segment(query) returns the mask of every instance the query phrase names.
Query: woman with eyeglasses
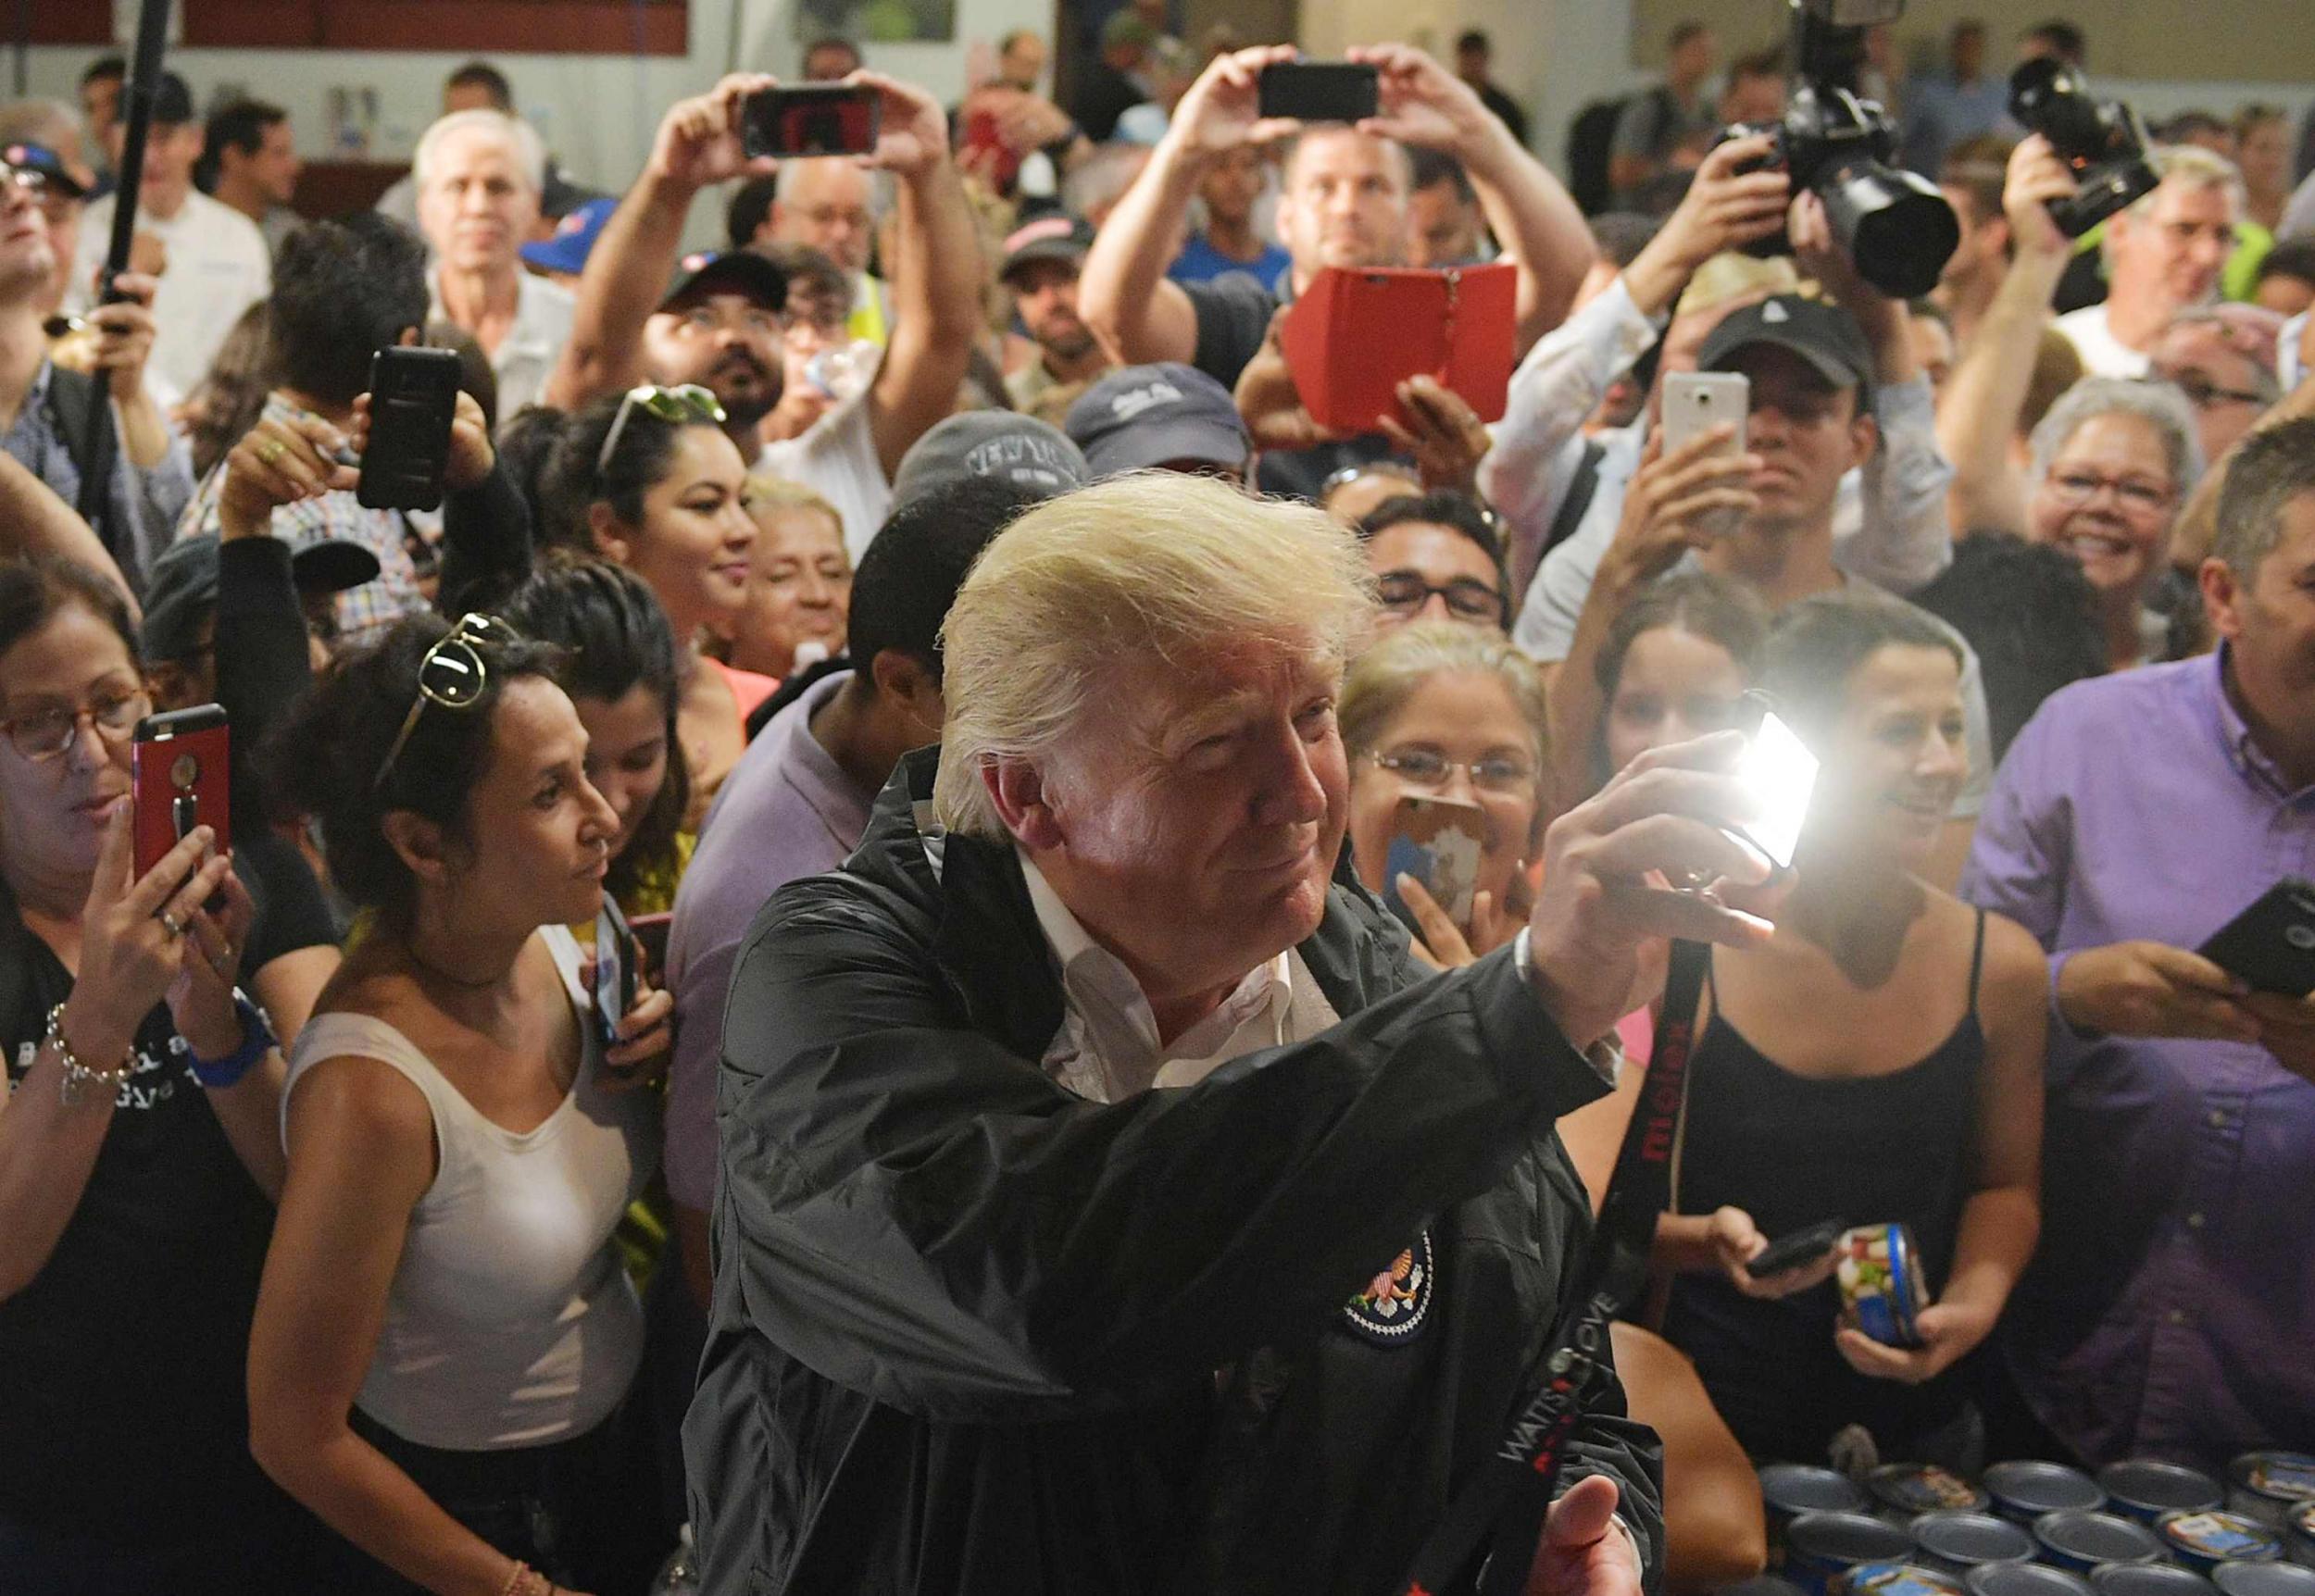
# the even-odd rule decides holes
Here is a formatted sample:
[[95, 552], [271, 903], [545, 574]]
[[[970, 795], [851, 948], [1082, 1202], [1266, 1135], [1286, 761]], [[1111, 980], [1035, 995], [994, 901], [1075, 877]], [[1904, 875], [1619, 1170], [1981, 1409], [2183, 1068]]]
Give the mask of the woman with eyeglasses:
[[749, 602], [738, 617], [720, 627], [728, 642], [723, 656], [732, 666], [782, 680], [799, 667], [844, 652], [853, 573], [840, 514], [829, 501], [808, 488], [781, 479], [758, 476], [750, 480], [748, 507], [758, 527]]
[[283, 1164], [276, 1128], [285, 1066], [273, 1031], [291, 1038], [313, 994], [298, 966], [304, 950], [330, 951], [331, 928], [318, 899], [270, 892], [259, 915], [240, 857], [219, 853], [202, 826], [140, 874], [131, 847], [131, 734], [152, 708], [125, 605], [108, 580], [61, 561], [0, 561], [0, 1048], [7, 1087], [0, 1116], [0, 1590], [153, 1595], [310, 1589], [284, 1569], [301, 1515], [261, 1476], [247, 1449], [244, 1368], [248, 1328]]
[[1386, 630], [1414, 621], [1450, 621], [1504, 632], [1508, 628], [1510, 607], [1495, 522], [1477, 502], [1459, 493], [1444, 491], [1389, 498], [1356, 524], [1379, 589], [1378, 628]]
[[777, 687], [770, 679], [729, 666], [702, 654], [699, 644], [708, 630], [736, 622], [748, 605], [758, 529], [746, 509], [746, 467], [721, 425], [723, 412], [707, 389], [644, 387], [597, 400], [569, 418], [549, 469], [548, 505], [553, 542], [627, 567], [644, 581], [665, 610], [680, 651], [679, 732], [693, 787], [686, 829], [694, 829], [745, 745], [745, 717]]
[[337, 1592], [618, 1593], [640, 1590], [660, 1553], [634, 1503], [643, 1458], [626, 1400], [642, 1358], [643, 1317], [611, 1236], [657, 1161], [657, 1095], [630, 1089], [667, 1050], [669, 999], [644, 986], [615, 1028], [593, 1008], [591, 975], [567, 926], [594, 918], [620, 818], [587, 779], [588, 733], [552, 672], [555, 653], [484, 615], [413, 617], [322, 678], [284, 732], [282, 775], [292, 796], [321, 819], [335, 882], [372, 917], [294, 1052], [282, 1116], [288, 1175], [249, 1345], [251, 1445], [266, 1470], [370, 1560], [315, 1587]]

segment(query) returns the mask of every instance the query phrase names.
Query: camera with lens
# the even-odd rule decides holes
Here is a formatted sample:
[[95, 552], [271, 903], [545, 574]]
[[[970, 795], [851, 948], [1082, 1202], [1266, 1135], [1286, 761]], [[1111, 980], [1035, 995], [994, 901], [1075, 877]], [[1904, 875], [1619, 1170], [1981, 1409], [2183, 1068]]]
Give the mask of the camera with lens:
[[[1891, 297], [1912, 298], [1933, 289], [1960, 240], [1958, 218], [1938, 190], [1918, 175], [1895, 166], [1898, 128], [1882, 106], [1855, 94], [1866, 28], [1900, 16], [1904, 0], [1790, 0], [1797, 69], [1783, 117], [1775, 122], [1739, 125], [1723, 131], [1721, 141], [1767, 134], [1774, 149], [1755, 169], [1785, 169], [1796, 191], [1813, 191], [1823, 204], [1831, 229], [1865, 281]], [[1763, 256], [1790, 253], [1790, 239], [1782, 232], [1749, 246], [1749, 252]]]
[[2018, 68], [2010, 81], [2009, 107], [2013, 118], [2031, 131], [2042, 134], [2072, 170], [2080, 190], [2076, 195], [2052, 202], [2046, 207], [2064, 236], [2077, 238], [2155, 189], [2161, 180], [2148, 155], [2151, 140], [2137, 112], [2126, 103], [2094, 99], [2080, 73], [2061, 60], [2046, 57], [2027, 61]]

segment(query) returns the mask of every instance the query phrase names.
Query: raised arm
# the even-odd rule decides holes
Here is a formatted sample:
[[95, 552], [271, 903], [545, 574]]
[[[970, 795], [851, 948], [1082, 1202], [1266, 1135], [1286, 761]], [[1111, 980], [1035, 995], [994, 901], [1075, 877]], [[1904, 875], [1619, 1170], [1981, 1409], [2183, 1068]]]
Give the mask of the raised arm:
[[137, 617], [135, 595], [119, 567], [90, 526], [36, 475], [9, 454], [0, 450], [0, 555], [14, 556], [43, 555], [55, 555], [95, 572], [114, 585]]
[[678, 102], [663, 118], [644, 171], [604, 228], [581, 277], [571, 333], [544, 392], [546, 404], [573, 410], [597, 395], [632, 386], [642, 378], [642, 329], [668, 290], [691, 205], [701, 188], [736, 176], [767, 173], [777, 168], [770, 158], [749, 161], [742, 154], [738, 131], [741, 104], [750, 93], [775, 85], [769, 76], [741, 74], [724, 78], [710, 94]]

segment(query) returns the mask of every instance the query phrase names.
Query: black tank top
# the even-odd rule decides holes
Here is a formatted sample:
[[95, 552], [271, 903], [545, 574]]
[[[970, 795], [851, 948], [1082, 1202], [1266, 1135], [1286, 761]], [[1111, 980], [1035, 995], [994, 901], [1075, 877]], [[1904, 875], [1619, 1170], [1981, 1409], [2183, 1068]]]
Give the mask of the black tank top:
[[[1761, 1054], [1714, 1008], [1692, 1059], [1687, 1118], [1674, 1208], [1682, 1214], [1708, 1214], [1725, 1204], [1744, 1209], [1771, 1241], [1828, 1219], [1860, 1225], [1900, 1220], [1910, 1227], [1923, 1257], [1933, 1301], [1951, 1269], [1962, 1207], [1971, 1189], [1978, 1074], [1985, 1053], [1977, 1004], [1985, 916], [1980, 910], [1969, 978], [1967, 1012], [1956, 1029], [1926, 1057], [1896, 1072], [1858, 1079], [1816, 1079], [1795, 1075]], [[1958, 1366], [1921, 1388], [1859, 1376], [1841, 1358], [1833, 1339], [1840, 1304], [1832, 1283], [1777, 1301], [1749, 1299], [1718, 1275], [1684, 1273], [1672, 1285], [1665, 1326], [1666, 1337], [1693, 1360], [1716, 1405], [1747, 1452], [1757, 1457], [1819, 1463], [1833, 1434], [1850, 1423], [1866, 1426], [1889, 1459], [1916, 1457], [1925, 1438], [1958, 1415], [1967, 1390]]]

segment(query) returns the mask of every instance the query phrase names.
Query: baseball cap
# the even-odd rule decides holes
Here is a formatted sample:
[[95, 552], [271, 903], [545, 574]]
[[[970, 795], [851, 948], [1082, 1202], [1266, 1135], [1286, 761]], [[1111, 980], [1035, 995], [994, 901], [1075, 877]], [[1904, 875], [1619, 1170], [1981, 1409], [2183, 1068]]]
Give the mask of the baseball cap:
[[998, 277], [1008, 281], [1018, 268], [1041, 261], [1060, 261], [1074, 265], [1081, 263], [1094, 243], [1094, 230], [1081, 219], [1062, 214], [1048, 214], [1018, 227], [1003, 240], [1003, 263]]
[[1014, 486], [1057, 495], [1085, 484], [1092, 473], [1084, 455], [1067, 435], [1044, 421], [1014, 412], [983, 409], [948, 417], [923, 434], [903, 457], [892, 481], [895, 507], [957, 481], [972, 479], [995, 479]]
[[12, 168], [39, 175], [46, 190], [72, 198], [85, 197], [88, 188], [54, 150], [44, 145], [29, 143], [15, 143], [0, 148], [0, 157]]
[[[198, 634], [203, 618], [214, 613], [219, 587], [220, 542], [215, 534], [200, 533], [181, 538], [164, 549], [150, 566], [144, 603], [143, 650], [149, 661], [181, 661], [200, 652]], [[334, 594], [376, 580], [382, 567], [375, 555], [361, 545], [345, 540], [321, 539], [295, 547], [291, 557], [292, 579], [302, 598]]]
[[1785, 348], [1798, 355], [1834, 387], [1856, 387], [1860, 413], [1871, 399], [1874, 356], [1856, 319], [1844, 308], [1782, 293], [1728, 314], [1707, 336], [1696, 357], [1699, 370], [1721, 370], [1741, 349], [1764, 344]]
[[1104, 377], [1072, 405], [1066, 417], [1067, 435], [1082, 450], [1094, 480], [1175, 462], [1199, 462], [1243, 470], [1252, 444], [1230, 391], [1208, 374], [1182, 363], [1165, 363], [1127, 368]]
[[524, 262], [541, 270], [576, 275], [583, 269], [587, 258], [619, 202], [611, 196], [592, 200], [569, 212], [558, 221], [550, 240], [520, 246], [519, 253]]
[[[177, 127], [196, 120], [194, 98], [185, 80], [174, 72], [165, 70], [159, 74], [156, 83], [151, 121], [157, 125]], [[125, 119], [126, 108], [124, 104], [123, 114]]]
[[658, 305], [662, 311], [697, 293], [720, 291], [740, 293], [775, 311], [784, 308], [787, 293], [787, 275], [780, 266], [750, 249], [698, 252], [682, 257], [674, 279]]

